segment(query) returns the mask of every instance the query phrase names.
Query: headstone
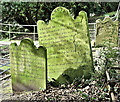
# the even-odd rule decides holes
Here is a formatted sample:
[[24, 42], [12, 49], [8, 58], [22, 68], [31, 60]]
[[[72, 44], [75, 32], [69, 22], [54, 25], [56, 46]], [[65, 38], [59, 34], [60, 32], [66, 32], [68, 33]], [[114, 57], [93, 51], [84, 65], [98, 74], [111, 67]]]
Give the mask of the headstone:
[[24, 91], [37, 90], [37, 91], [43, 88], [44, 89], [46, 89], [46, 73], [47, 69], [46, 62], [46, 53], [47, 53], [45, 48], [41, 46], [38, 48], [36, 48], [36, 47], [31, 39], [23, 39], [18, 47], [16, 43], [12, 43], [10, 46], [10, 62], [11, 70], [12, 86], [14, 91]]
[[41, 20], [40, 19], [37, 23], [38, 28], [39, 44], [46, 47], [47, 48], [47, 52], [48, 70], [48, 80], [51, 81], [53, 79], [62, 84], [63, 83], [70, 83], [76, 78], [80, 78], [84, 75], [86, 78], [89, 77], [90, 73], [93, 69], [92, 60], [92, 56], [90, 44], [90, 37], [88, 27], [88, 21], [86, 12], [83, 11], [79, 12], [79, 16], [75, 19], [72, 17], [70, 13], [66, 8], [62, 7], [56, 7], [58, 8], [54, 9], [51, 15], [51, 21], [50, 19], [48, 26], [45, 22]]
[[110, 17], [106, 16], [108, 17], [105, 17], [105, 18], [102, 22], [99, 18], [96, 22], [96, 39], [95, 46], [98, 47], [109, 45], [113, 47], [118, 46], [118, 21], [112, 21]]

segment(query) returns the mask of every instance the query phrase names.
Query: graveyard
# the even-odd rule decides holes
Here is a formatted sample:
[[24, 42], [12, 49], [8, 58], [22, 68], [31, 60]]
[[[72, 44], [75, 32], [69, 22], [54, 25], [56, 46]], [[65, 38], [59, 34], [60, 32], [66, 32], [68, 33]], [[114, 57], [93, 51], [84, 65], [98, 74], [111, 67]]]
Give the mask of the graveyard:
[[[72, 16], [70, 10], [64, 7], [59, 6], [55, 8], [50, 15], [50, 19], [47, 23], [42, 19], [37, 20], [36, 25], [32, 25], [34, 30], [33, 35], [18, 36], [16, 35], [8, 42], [5, 40], [0, 41], [1, 43], [0, 48], [1, 52], [0, 59], [0, 75], [1, 85], [0, 89], [1, 95], [0, 93], [1, 100], [10, 102], [15, 101], [62, 101], [82, 101], [89, 102], [104, 101], [119, 102], [120, 98], [120, 64], [119, 62], [120, 58], [119, 23], [119, 16], [117, 20], [112, 20], [110, 16], [105, 16], [104, 19], [97, 19], [96, 22], [90, 24], [88, 17], [87, 12], [81, 10], [75, 18]], [[9, 37], [12, 36], [9, 30]], [[93, 35], [91, 35], [91, 31], [94, 31]], [[119, 15], [119, 9], [116, 15]], [[91, 24], [93, 26], [91, 29]], [[10, 27], [11, 25], [7, 25]]]

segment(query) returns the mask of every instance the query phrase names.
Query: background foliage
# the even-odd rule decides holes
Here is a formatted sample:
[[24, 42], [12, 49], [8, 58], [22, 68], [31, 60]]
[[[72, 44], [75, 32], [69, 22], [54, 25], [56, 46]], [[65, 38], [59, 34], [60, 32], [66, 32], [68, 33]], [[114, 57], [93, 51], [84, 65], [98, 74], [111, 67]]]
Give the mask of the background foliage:
[[[36, 22], [41, 19], [42, 20], [43, 20], [47, 23], [50, 19], [51, 12], [57, 7], [60, 6], [62, 6], [70, 10], [71, 14], [75, 19], [79, 12], [79, 11], [83, 10], [87, 12], [89, 18], [90, 18], [90, 14], [95, 14], [93, 15], [98, 16], [102, 14], [117, 10], [118, 3], [111, 2], [107, 3], [103, 2], [102, 3], [88, 2], [56, 2], [3, 2], [2, 5], [2, 22], [5, 23], [17, 23], [21, 25], [32, 25], [36, 25]], [[23, 28], [27, 29], [31, 32], [33, 32], [33, 27], [27, 26]], [[3, 29], [8, 29], [8, 27], [3, 27]], [[6, 37], [5, 35], [4, 37]]]

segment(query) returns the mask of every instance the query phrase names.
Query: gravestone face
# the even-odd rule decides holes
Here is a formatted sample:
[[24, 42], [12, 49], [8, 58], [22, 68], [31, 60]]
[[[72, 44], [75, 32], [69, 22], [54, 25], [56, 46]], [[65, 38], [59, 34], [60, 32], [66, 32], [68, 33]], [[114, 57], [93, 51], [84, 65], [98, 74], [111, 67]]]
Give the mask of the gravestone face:
[[43, 47], [42, 46], [37, 49], [32, 40], [30, 39], [23, 39], [18, 47], [16, 43], [12, 43], [10, 46], [10, 60], [11, 72], [12, 82], [12, 86], [14, 91], [23, 91], [36, 90], [40, 90], [40, 88], [46, 88], [46, 49]]
[[110, 46], [114, 46], [112, 47], [118, 46], [118, 21], [112, 21], [110, 17], [106, 17], [102, 22], [99, 18], [96, 22], [96, 44], [95, 42], [96, 47], [99, 46], [107, 46], [104, 44], [110, 44]]
[[90, 39], [88, 29], [88, 21], [86, 12], [82, 11], [80, 12], [78, 17], [75, 19], [72, 18], [69, 11], [65, 8], [61, 7], [56, 7], [58, 8], [54, 9], [51, 15], [51, 21], [50, 19], [48, 26], [47, 23], [46, 25], [44, 21], [40, 20], [37, 23], [38, 29], [39, 41], [40, 45], [44, 46], [47, 48], [47, 52], [48, 70], [48, 80], [51, 81], [52, 79], [52, 78], [58, 81], [60, 82], [58, 83], [70, 83], [76, 78], [80, 78], [84, 75], [86, 78], [89, 77], [91, 70], [92, 72], [93, 67], [92, 62], [92, 58], [90, 44]]

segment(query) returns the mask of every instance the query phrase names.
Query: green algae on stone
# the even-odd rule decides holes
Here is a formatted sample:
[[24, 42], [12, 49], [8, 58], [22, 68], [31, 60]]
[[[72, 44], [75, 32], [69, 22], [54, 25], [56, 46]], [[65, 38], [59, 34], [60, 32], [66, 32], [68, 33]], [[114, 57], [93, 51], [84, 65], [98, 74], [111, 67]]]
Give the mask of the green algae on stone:
[[118, 21], [112, 21], [110, 17], [105, 17], [105, 18], [102, 22], [99, 18], [96, 22], [96, 42], [95, 43], [96, 47], [101, 46], [106, 46], [106, 44], [108, 44], [113, 47], [118, 46]]
[[10, 46], [10, 58], [11, 72], [12, 82], [12, 86], [14, 91], [18, 91], [33, 90], [40, 90], [40, 88], [46, 89], [46, 67], [47, 69], [46, 62], [46, 53], [47, 53], [45, 48], [41, 46], [38, 48], [36, 48], [36, 47], [31, 39], [23, 39], [18, 47], [16, 43], [12, 43]]
[[70, 13], [66, 8], [62, 7], [56, 7], [58, 8], [54, 9], [51, 15], [51, 21], [50, 19], [48, 26], [47, 23], [46, 25], [44, 21], [40, 20], [37, 22], [38, 34], [39, 40], [39, 44], [46, 47], [47, 48], [47, 52], [48, 72], [48, 80], [50, 81], [53, 79], [57, 80], [60, 83], [67, 83], [65, 82], [71, 83], [75, 78], [82, 77], [83, 75], [86, 77], [88, 77], [90, 72], [93, 70], [92, 56], [90, 44], [90, 39], [88, 27], [88, 20], [86, 12], [82, 11], [80, 12], [78, 17], [76, 19], [72, 18], [71, 14]]

